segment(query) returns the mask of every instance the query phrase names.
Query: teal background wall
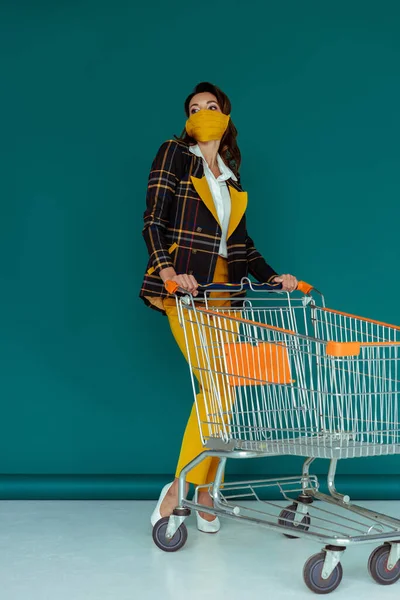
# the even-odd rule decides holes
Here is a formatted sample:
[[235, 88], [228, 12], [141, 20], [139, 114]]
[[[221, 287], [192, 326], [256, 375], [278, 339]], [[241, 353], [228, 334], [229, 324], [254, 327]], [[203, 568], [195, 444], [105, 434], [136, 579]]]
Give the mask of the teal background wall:
[[[146, 308], [137, 297], [147, 256], [141, 233], [147, 175], [154, 155], [162, 141], [180, 133], [184, 125], [183, 100], [197, 82], [205, 79], [217, 83], [230, 95], [243, 158], [242, 181], [249, 194], [249, 232], [276, 270], [293, 273], [322, 289], [332, 307], [400, 324], [398, 265], [399, 261], [400, 7], [398, 2], [339, 1], [225, 2], [198, 5], [185, 1], [138, 3], [125, 0], [39, 0], [35, 2], [3, 0], [0, 5], [1, 134], [0, 139], [0, 473], [0, 497], [100, 496], [151, 497], [174, 471], [181, 435], [192, 401], [187, 368], [170, 336], [166, 319]], [[393, 457], [341, 462], [338, 470], [344, 482], [358, 487], [364, 497], [388, 493], [400, 499], [400, 458]], [[231, 465], [230, 474], [289, 474], [298, 472], [301, 459], [275, 458]], [[318, 461], [316, 471], [323, 472], [326, 465]]]

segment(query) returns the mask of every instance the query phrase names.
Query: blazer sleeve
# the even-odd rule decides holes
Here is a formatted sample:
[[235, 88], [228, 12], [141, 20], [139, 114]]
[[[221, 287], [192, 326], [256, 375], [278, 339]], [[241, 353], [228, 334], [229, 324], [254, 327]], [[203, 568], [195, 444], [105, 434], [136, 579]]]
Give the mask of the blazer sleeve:
[[275, 271], [265, 260], [255, 247], [254, 243], [246, 231], [246, 244], [248, 268], [250, 274], [254, 276], [259, 282], [264, 283], [268, 283], [274, 277], [278, 275]]
[[143, 235], [155, 274], [165, 268], [174, 266], [169, 254], [165, 236], [170, 220], [170, 213], [177, 185], [182, 177], [182, 171], [181, 149], [175, 140], [169, 140], [161, 146], [152, 164], [148, 180], [146, 200], [146, 210], [144, 214], [144, 222]]

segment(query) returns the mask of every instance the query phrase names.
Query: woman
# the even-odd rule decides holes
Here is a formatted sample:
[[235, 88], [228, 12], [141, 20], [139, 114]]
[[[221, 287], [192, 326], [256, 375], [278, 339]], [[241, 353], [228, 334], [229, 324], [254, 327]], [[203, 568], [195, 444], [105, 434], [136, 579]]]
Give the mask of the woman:
[[[185, 101], [186, 125], [181, 137], [164, 143], [154, 159], [149, 177], [143, 234], [150, 256], [140, 295], [148, 305], [166, 314], [175, 339], [187, 359], [187, 354], [183, 331], [179, 325], [175, 300], [167, 295], [164, 286], [165, 281], [170, 280], [197, 297], [198, 282], [239, 282], [250, 273], [260, 282], [281, 282], [283, 290], [292, 291], [297, 287], [297, 278], [287, 274], [278, 276], [256, 249], [247, 231], [246, 220], [247, 193], [241, 189], [239, 173], [241, 155], [236, 141], [237, 131], [230, 117], [231, 105], [227, 96], [215, 85], [204, 82], [197, 85]], [[178, 493], [178, 479], [181, 469], [203, 450], [199, 434], [196, 411], [194, 406], [185, 430], [174, 482], [164, 487], [151, 519], [153, 525], [162, 517], [169, 516], [177, 505]], [[216, 473], [217, 460], [208, 458], [189, 473], [188, 481], [197, 485], [212, 482]], [[199, 530], [209, 533], [216, 533], [220, 527], [218, 518], [208, 513], [197, 513], [197, 523]], [[212, 500], [207, 491], [199, 491], [198, 502], [205, 506], [212, 506]], [[200, 407], [203, 389], [197, 398]]]

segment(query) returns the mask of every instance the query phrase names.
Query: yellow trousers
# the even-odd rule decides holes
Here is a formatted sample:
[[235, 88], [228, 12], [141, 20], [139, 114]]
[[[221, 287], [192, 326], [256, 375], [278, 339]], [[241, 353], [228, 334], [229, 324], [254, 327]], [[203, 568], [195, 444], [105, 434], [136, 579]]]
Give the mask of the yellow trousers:
[[[176, 477], [178, 477], [183, 467], [200, 454], [203, 450], [200, 434], [196, 409], [196, 405], [193, 404], [190, 416], [186, 426], [182, 442], [180, 454], [176, 470]], [[164, 300], [164, 308], [168, 317], [171, 330], [176, 342], [187, 361], [188, 357], [183, 328], [179, 323], [177, 311], [176, 302], [174, 298], [168, 298]], [[196, 485], [214, 482], [216, 471], [219, 461], [217, 458], [207, 458], [188, 473], [187, 481]], [[214, 281], [220, 283], [228, 283], [228, 269], [226, 259], [220, 257], [218, 258], [214, 277]], [[230, 306], [229, 293], [211, 293], [209, 305]], [[197, 398], [197, 404], [201, 421], [206, 421], [205, 408], [203, 398], [203, 392], [201, 388]], [[188, 343], [190, 356], [195, 355], [195, 341], [192, 337], [190, 331], [188, 331]], [[227, 299], [216, 301], [211, 299], [216, 296]], [[195, 376], [198, 378], [198, 374], [194, 371]]]

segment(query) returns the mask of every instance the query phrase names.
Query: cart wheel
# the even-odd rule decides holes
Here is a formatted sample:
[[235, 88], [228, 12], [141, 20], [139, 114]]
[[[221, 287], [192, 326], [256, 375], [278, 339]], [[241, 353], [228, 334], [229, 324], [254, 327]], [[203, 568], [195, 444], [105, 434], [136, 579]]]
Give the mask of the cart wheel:
[[400, 579], [400, 559], [396, 564], [392, 570], [389, 570], [387, 565], [390, 552], [391, 549], [390, 544], [384, 544], [373, 551], [369, 557], [368, 566], [368, 570], [373, 579], [379, 584], [384, 585], [392, 585]]
[[[297, 508], [297, 504], [293, 504], [282, 510], [279, 515], [278, 524], [304, 531], [308, 531], [311, 521], [309, 514], [305, 515], [300, 523], [296, 525], [294, 523], [295, 513]], [[290, 535], [285, 533], [284, 535], [290, 539], [298, 539], [298, 537]]]
[[169, 520], [169, 517], [162, 518], [154, 525], [152, 534], [154, 543], [162, 550], [166, 552], [174, 552], [182, 548], [186, 543], [188, 535], [186, 526], [183, 522], [171, 539], [166, 539], [166, 532]]
[[327, 594], [335, 590], [341, 582], [343, 575], [343, 570], [340, 563], [336, 566], [328, 579], [322, 579], [322, 572], [326, 555], [325, 552], [321, 552], [310, 557], [304, 566], [303, 573], [303, 577], [306, 584], [309, 589], [318, 594]]

